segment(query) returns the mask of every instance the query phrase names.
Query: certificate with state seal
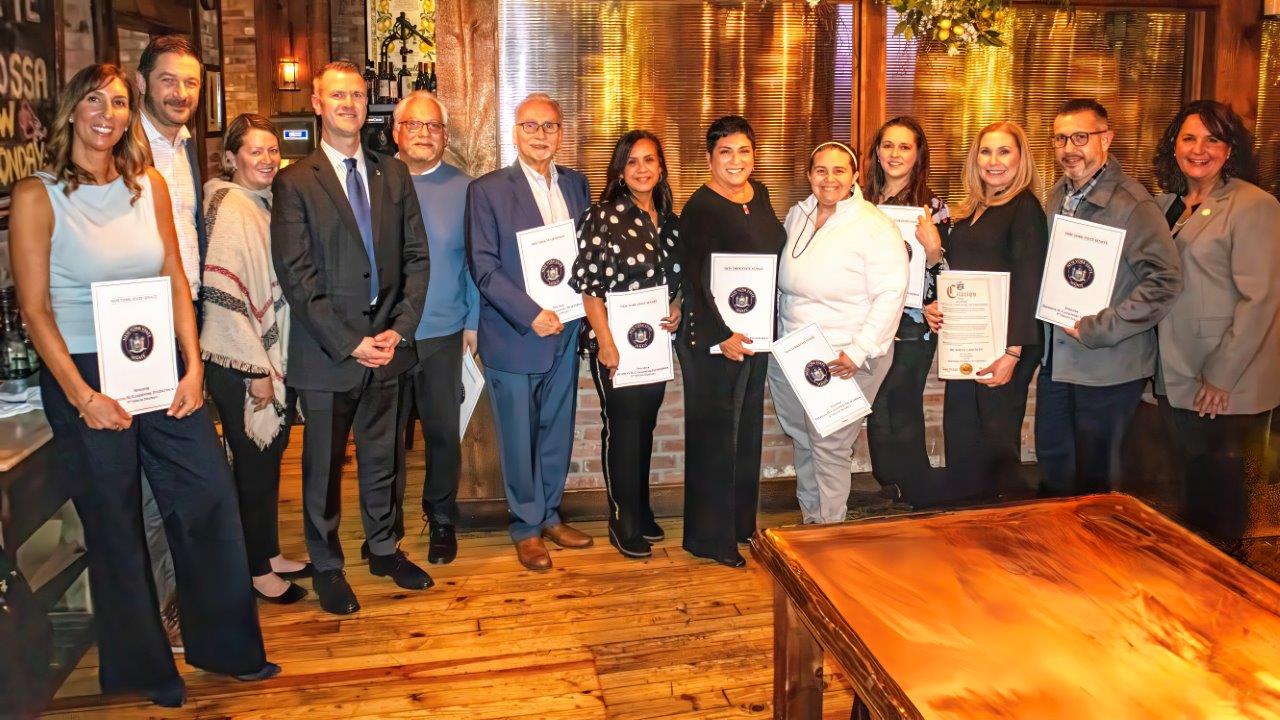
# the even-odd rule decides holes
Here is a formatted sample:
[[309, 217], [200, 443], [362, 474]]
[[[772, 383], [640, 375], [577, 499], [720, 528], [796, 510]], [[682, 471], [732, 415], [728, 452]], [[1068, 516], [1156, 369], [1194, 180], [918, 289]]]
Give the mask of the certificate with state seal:
[[555, 312], [563, 324], [586, 316], [580, 295], [569, 286], [568, 279], [578, 252], [575, 225], [571, 219], [518, 232], [516, 236], [526, 294], [543, 308]]
[[817, 324], [808, 324], [774, 341], [772, 351], [789, 384], [799, 399], [808, 418], [820, 435], [824, 437], [870, 414], [871, 406], [855, 379], [844, 379], [833, 376], [828, 364], [838, 356]]
[[938, 305], [943, 317], [943, 324], [938, 336], [938, 358], [939, 378], [943, 380], [974, 380], [979, 373], [1002, 355], [1006, 349], [1010, 274], [1006, 272], [944, 271], [938, 277]]
[[905, 307], [918, 309], [922, 308], [925, 289], [926, 255], [924, 247], [919, 243], [915, 236], [918, 219], [924, 215], [924, 208], [914, 206], [879, 205], [878, 208], [893, 221], [909, 250], [909, 264], [908, 283]]
[[612, 385], [616, 388], [663, 382], [674, 379], [671, 333], [661, 327], [661, 321], [669, 314], [668, 287], [664, 285], [633, 291], [607, 293], [606, 299], [609, 330], [619, 354], [618, 366], [612, 377]]
[[142, 279], [92, 283], [91, 294], [97, 342], [98, 366], [101, 386], [99, 392], [117, 401], [124, 410], [134, 415], [169, 408], [177, 388], [176, 338], [173, 321], [171, 280], [166, 276]]
[[1074, 328], [1079, 319], [1096, 314], [1109, 306], [1123, 249], [1123, 243], [1127, 231], [1123, 229], [1060, 215], [1054, 216], [1036, 314], [1037, 319], [1066, 328]]
[[[753, 341], [747, 347], [754, 352], [766, 352], [770, 350], [774, 337], [777, 270], [777, 255], [766, 254], [712, 253], [710, 257], [710, 288], [716, 306], [725, 324], [733, 331], [748, 337]], [[714, 354], [722, 354], [719, 346], [714, 344], [709, 351]]]

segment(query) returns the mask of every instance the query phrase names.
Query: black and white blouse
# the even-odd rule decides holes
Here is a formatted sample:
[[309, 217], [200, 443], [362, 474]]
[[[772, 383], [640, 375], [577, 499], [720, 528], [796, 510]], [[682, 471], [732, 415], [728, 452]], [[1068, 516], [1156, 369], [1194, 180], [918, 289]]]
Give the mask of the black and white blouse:
[[[679, 224], [677, 214], [670, 212], [659, 217], [659, 226], [655, 226], [649, 214], [637, 206], [628, 195], [614, 201], [592, 205], [583, 216], [578, 228], [579, 251], [568, 283], [574, 290], [603, 300], [608, 292], [629, 291], [667, 285], [669, 299], [674, 299], [680, 286]], [[589, 323], [582, 323], [581, 350], [596, 352], [595, 336]]]

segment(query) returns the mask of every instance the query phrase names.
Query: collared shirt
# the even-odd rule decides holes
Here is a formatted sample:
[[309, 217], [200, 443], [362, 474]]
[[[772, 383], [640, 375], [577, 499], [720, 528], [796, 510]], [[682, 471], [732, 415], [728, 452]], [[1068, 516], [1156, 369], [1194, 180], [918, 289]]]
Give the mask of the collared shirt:
[[[323, 151], [333, 167], [337, 177], [339, 186], [343, 189], [344, 195], [348, 195], [346, 179], [348, 171], [344, 160], [349, 158], [322, 139], [320, 145]], [[370, 202], [367, 167], [364, 153], [357, 150], [355, 155], [357, 171], [360, 173], [366, 198], [366, 202]]]
[[1061, 213], [1068, 217], [1074, 217], [1080, 205], [1088, 194], [1097, 184], [1108, 164], [1104, 161], [1101, 167], [1083, 184], [1077, 189], [1070, 178], [1066, 178], [1064, 189], [1065, 191], [1062, 204]]
[[199, 241], [195, 181], [187, 150], [187, 143], [191, 141], [191, 133], [185, 125], [180, 127], [175, 141], [171, 141], [156, 128], [146, 113], [141, 113], [142, 124], [150, 145], [154, 166], [165, 180], [168, 188], [182, 265], [190, 288], [193, 300], [197, 298], [201, 284], [201, 275]]
[[554, 163], [550, 163], [550, 181], [521, 160], [519, 160], [520, 165], [530, 186], [536, 203], [545, 225], [571, 219], [564, 197], [558, 183], [558, 172]]

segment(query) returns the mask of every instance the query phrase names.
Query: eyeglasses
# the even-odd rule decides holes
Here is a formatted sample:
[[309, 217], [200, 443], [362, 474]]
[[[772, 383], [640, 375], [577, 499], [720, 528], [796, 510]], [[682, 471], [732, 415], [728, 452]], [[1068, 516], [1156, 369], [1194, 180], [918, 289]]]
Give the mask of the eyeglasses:
[[540, 127], [547, 135], [553, 135], [561, 131], [562, 123], [550, 121], [540, 123], [531, 121], [517, 123], [517, 126], [521, 128], [526, 135], [534, 135]]
[[1105, 133], [1110, 130], [1098, 130], [1100, 131], [1083, 132], [1076, 132], [1069, 135], [1060, 134], [1056, 134], [1051, 137], [1055, 147], [1060, 148], [1065, 147], [1069, 138], [1073, 146], [1082, 147], [1086, 145], [1089, 141], [1091, 136]]
[[439, 135], [443, 133], [446, 127], [443, 123], [432, 121], [425, 121], [409, 120], [407, 121], [400, 121], [399, 125], [405, 129], [411, 134], [416, 134], [421, 132], [425, 128], [431, 135]]

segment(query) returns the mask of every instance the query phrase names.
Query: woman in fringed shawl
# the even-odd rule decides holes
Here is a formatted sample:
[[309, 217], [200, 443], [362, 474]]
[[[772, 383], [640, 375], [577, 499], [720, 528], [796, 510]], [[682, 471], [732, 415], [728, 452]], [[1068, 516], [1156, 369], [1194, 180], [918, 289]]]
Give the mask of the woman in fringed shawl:
[[203, 272], [201, 350], [206, 363], [206, 385], [218, 410], [235, 477], [249, 566], [258, 598], [283, 605], [301, 600], [308, 592], [291, 580], [311, 575], [311, 565], [282, 557], [278, 543], [278, 493], [281, 457], [288, 443], [296, 399], [284, 384], [289, 310], [281, 294], [270, 255], [271, 185], [281, 163], [276, 129], [266, 117], [243, 113], [231, 122], [223, 138], [224, 177], [210, 180], [204, 188], [208, 249]]

